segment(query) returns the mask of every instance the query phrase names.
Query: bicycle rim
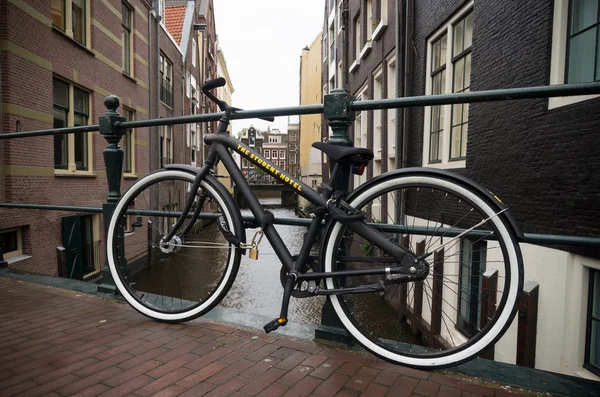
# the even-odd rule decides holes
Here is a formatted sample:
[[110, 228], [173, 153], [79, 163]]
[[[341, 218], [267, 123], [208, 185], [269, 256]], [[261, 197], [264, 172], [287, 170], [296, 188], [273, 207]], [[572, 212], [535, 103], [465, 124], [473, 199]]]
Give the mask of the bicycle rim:
[[[507, 329], [515, 313], [515, 305], [521, 288], [522, 278], [521, 256], [510, 231], [495, 210], [476, 194], [469, 190], [437, 177], [411, 176], [386, 180], [375, 184], [353, 200], [351, 205], [366, 212], [368, 221], [394, 241], [415, 253], [428, 253], [428, 275], [420, 282], [399, 283], [388, 280], [383, 292], [375, 293], [332, 296], [333, 306], [346, 327], [360, 343], [375, 354], [389, 361], [419, 368], [443, 368], [468, 360], [496, 341]], [[328, 239], [326, 250], [325, 269], [329, 271], [395, 265], [390, 257], [373, 245], [347, 230], [339, 224], [335, 224]], [[326, 279], [328, 288], [346, 287], [383, 281], [384, 275], [338, 279]], [[400, 222], [399, 211], [401, 199], [407, 204], [404, 222]], [[473, 227], [472, 231], [459, 239], [458, 234]]]
[[[178, 219], [195, 176], [183, 172], [170, 170], [151, 174], [138, 182], [126, 193], [118, 204], [110, 224], [108, 244], [109, 266], [121, 293], [135, 309], [156, 320], [176, 322], [189, 320], [205, 313], [217, 304], [229, 289], [237, 272], [240, 256], [235, 247], [225, 239], [219, 227], [219, 222], [235, 234], [235, 230], [231, 211], [215, 187], [205, 180], [196, 194], [194, 206], [202, 206], [199, 218], [194, 220], [190, 214], [173, 239], [165, 247], [158, 244]], [[187, 233], [182, 235], [192, 221], [194, 222]]]

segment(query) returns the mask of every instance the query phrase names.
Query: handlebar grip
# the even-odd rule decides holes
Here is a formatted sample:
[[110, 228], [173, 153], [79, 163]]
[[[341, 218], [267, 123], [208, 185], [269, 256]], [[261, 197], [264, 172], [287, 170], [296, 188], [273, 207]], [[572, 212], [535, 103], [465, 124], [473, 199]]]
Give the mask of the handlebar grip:
[[202, 90], [209, 90], [220, 87], [225, 86], [226, 82], [225, 78], [221, 77], [219, 77], [219, 78], [207, 80], [202, 87]]

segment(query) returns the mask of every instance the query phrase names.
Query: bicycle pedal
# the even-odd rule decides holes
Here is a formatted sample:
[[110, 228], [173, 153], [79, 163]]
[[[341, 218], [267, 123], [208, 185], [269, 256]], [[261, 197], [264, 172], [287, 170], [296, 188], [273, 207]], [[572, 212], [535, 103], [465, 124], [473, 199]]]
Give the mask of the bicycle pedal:
[[263, 326], [263, 330], [264, 329], [266, 333], [269, 333], [276, 330], [277, 329], [281, 326], [285, 326], [288, 322], [287, 318], [278, 318], [276, 319], [275, 319]]

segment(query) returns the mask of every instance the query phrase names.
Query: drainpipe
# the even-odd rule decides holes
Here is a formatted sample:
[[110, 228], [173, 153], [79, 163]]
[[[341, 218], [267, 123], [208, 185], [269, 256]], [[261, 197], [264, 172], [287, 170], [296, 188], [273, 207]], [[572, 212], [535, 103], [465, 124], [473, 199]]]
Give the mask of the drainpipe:
[[[152, 12], [149, 8], [148, 13], [148, 17], [149, 25], [148, 23], [149, 57], [149, 65], [148, 69], [150, 86], [148, 102], [149, 112], [149, 119], [155, 118], [154, 109], [152, 106], [153, 99], [152, 78], [152, 65], [156, 65], [153, 61], [153, 46], [154, 42], [152, 34], [151, 26], [152, 16]], [[152, 171], [152, 155], [153, 151], [152, 130], [156, 127], [148, 127], [149, 134], [148, 138], [149, 142], [149, 150], [150, 154], [149, 159], [149, 171]], [[157, 90], [155, 87], [154, 91], [156, 94]]]
[[[1, 140], [0, 143], [0, 202], [6, 202], [5, 191], [6, 191], [5, 186], [4, 163], [4, 140]], [[3, 113], [2, 98], [3, 100], [2, 91], [2, 87], [0, 83], [0, 134], [3, 133]], [[2, 81], [2, 68], [0, 62], [0, 81]]]
[[[404, 19], [401, 14], [401, 9], [397, 2], [396, 17], [396, 40], [397, 66], [400, 65], [399, 58], [401, 23], [402, 22], [404, 37], [404, 50], [402, 66], [403, 83], [401, 92], [399, 91], [400, 73], [400, 68], [397, 67], [396, 80], [396, 97], [407, 97], [409, 94], [408, 86], [410, 77], [411, 67], [412, 22], [412, 12], [413, 0], [405, 0], [405, 4]], [[407, 168], [407, 154], [408, 150], [407, 145], [407, 140], [409, 125], [409, 116], [407, 107], [402, 109], [402, 139], [398, 140], [400, 129], [400, 124], [399, 119], [400, 111], [397, 107], [395, 111], [396, 121], [395, 130], [396, 136], [396, 154], [397, 164], [402, 168]], [[406, 224], [406, 199], [405, 192], [402, 191], [397, 199], [400, 203], [400, 210], [398, 216], [398, 220], [400, 224]]]
[[[157, 69], [156, 76], [157, 87], [156, 104], [156, 118], [160, 118], [160, 87], [161, 81], [160, 74], [158, 71], [159, 66], [158, 63], [160, 59], [160, 23], [161, 19], [159, 1], [155, 0], [154, 3], [155, 20], [156, 40], [155, 52]], [[156, 169], [158, 169], [160, 162], [160, 144], [158, 144], [156, 152], [157, 157], [156, 160]], [[157, 139], [160, 140], [159, 127], [154, 127], [154, 133], [151, 134]], [[152, 159], [152, 151], [150, 156]], [[150, 140], [152, 142], [152, 136]], [[152, 167], [152, 160], [151, 165]]]

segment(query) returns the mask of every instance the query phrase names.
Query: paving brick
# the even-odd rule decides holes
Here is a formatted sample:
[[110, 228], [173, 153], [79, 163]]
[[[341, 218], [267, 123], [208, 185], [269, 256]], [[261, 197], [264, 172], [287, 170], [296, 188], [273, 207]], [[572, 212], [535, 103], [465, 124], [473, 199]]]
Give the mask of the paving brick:
[[180, 397], [191, 397], [204, 396], [204, 395], [217, 387], [218, 386], [207, 382], [202, 382], [193, 387], [186, 392], [182, 393]]
[[290, 356], [284, 359], [284, 360], [277, 364], [277, 367], [281, 369], [288, 370], [289, 370], [295, 367], [305, 360], [309, 355], [308, 353], [302, 352], [295, 352]]
[[417, 378], [422, 379], [426, 379], [429, 377], [429, 373], [427, 372], [389, 363], [384, 362], [380, 361], [375, 361], [371, 363], [370, 362], [369, 366], [377, 369], [384, 370], [397, 373], [397, 374], [409, 377]]
[[186, 391], [186, 389], [176, 385], [170, 385], [168, 387], [153, 395], [153, 397], [171, 397], [178, 396], [182, 393]]
[[20, 383], [28, 380], [32, 380], [37, 377], [42, 375], [56, 370], [57, 369], [49, 365], [45, 365], [17, 375], [13, 374], [9, 371], [4, 371], [3, 374], [7, 374], [7, 376], [0, 379], [0, 389], [7, 388]]
[[[155, 378], [159, 378], [169, 373], [174, 370], [179, 368], [198, 358], [195, 354], [187, 353], [176, 358], [166, 363], [161, 365], [153, 370], [148, 372], [147, 375]], [[154, 361], [159, 361], [158, 359]]]
[[2, 396], [6, 395], [7, 396], [14, 396], [19, 394], [25, 391], [35, 388], [38, 384], [31, 380], [28, 380], [12, 386], [11, 387], [5, 388], [0, 389], [1, 393]]
[[301, 365], [307, 366], [315, 368], [326, 361], [329, 357], [322, 355], [313, 355], [311, 356], [310, 356], [301, 363]]
[[273, 333], [267, 334], [259, 330], [253, 330], [239, 329], [234, 332], [235, 335], [241, 336], [249, 338], [253, 340], [257, 340], [271, 343], [279, 339], [279, 335]]
[[388, 387], [393, 385], [396, 380], [398, 379], [399, 375], [396, 373], [384, 370], [381, 370], [379, 374], [377, 375], [373, 381], [373, 383], [377, 383]]
[[249, 368], [245, 371], [241, 373], [241, 375], [250, 378], [255, 378], [263, 373], [269, 369], [276, 366], [281, 360], [277, 358], [272, 358], [270, 357], [255, 364]]
[[192, 369], [197, 370], [211, 363], [212, 362], [217, 360], [224, 356], [225, 356], [233, 352], [229, 349], [225, 348], [218, 348], [186, 364], [186, 367]]
[[367, 367], [363, 367], [347, 382], [346, 386], [359, 390], [365, 390], [372, 380], [379, 374], [379, 370]]
[[133, 378], [140, 377], [155, 368], [160, 366], [160, 362], [153, 360], [142, 363], [122, 372], [118, 375], [106, 380], [107, 381], [103, 382], [109, 386], [118, 386], [128, 381]]
[[305, 377], [308, 376], [313, 369], [310, 367], [300, 365], [294, 368], [288, 372], [282, 377], [277, 382], [289, 387], [290, 387], [297, 383]]
[[419, 382], [419, 380], [412, 378], [405, 377], [401, 376], [394, 384], [390, 389], [389, 395], [396, 397], [406, 397], [411, 396], [413, 391]]
[[116, 397], [127, 396], [131, 395], [134, 391], [139, 389], [152, 382], [154, 380], [146, 375], [141, 375], [129, 380], [128, 381], [110, 389], [103, 393], [98, 396], [105, 397]]
[[187, 388], [193, 388], [194, 386], [210, 377], [227, 367], [227, 364], [216, 361], [196, 371], [177, 382], [177, 385]]
[[[448, 386], [444, 385], [442, 385], [439, 390], [437, 396], [442, 397], [460, 397], [462, 392], [458, 389], [452, 388]], [[500, 395], [496, 393], [494, 396], [499, 397]], [[510, 397], [514, 397], [514, 394], [513, 396]]]
[[277, 397], [281, 396], [286, 392], [288, 388], [285, 386], [281, 384], [277, 383], [272, 383], [272, 384], [258, 394], [257, 397]]
[[432, 374], [429, 379], [431, 381], [466, 391], [487, 396], [494, 396], [495, 390], [490, 388], [475, 384], [467, 382], [447, 376], [443, 376], [439, 374]]
[[440, 385], [437, 383], [431, 381], [425, 380], [421, 380], [414, 390], [414, 392], [428, 397], [434, 397], [437, 395]]
[[377, 384], [372, 383], [368, 385], [368, 386], [364, 391], [362, 395], [364, 396], [375, 397], [385, 397], [389, 389], [387, 387]]
[[247, 378], [239, 376], [236, 376], [224, 384], [219, 386], [206, 394], [206, 397], [213, 397], [230, 396], [234, 392], [242, 388], [247, 385], [251, 381]]
[[[357, 390], [346, 388], [344, 388], [337, 393], [336, 393], [334, 397], [356, 397], [361, 395], [361, 392]], [[395, 397], [395, 395], [391, 395], [393, 396]]]
[[346, 383], [350, 378], [349, 376], [337, 373], [335, 373], [323, 381], [322, 383], [313, 393], [318, 396], [323, 397], [330, 397], [335, 395]]
[[286, 371], [276, 368], [269, 368], [265, 373], [257, 377], [250, 381], [250, 383], [240, 390], [243, 393], [253, 396], [257, 394], [276, 381], [284, 375]]
[[286, 347], [299, 351], [310, 354], [317, 354], [323, 349], [317, 345], [297, 341], [288, 339], [281, 338], [273, 342], [273, 343], [281, 346]]
[[80, 377], [86, 377], [110, 367], [116, 366], [122, 362], [127, 360], [131, 358], [131, 356], [124, 353], [122, 353], [110, 358], [85, 367], [74, 373]]
[[54, 380], [68, 374], [74, 373], [82, 368], [86, 368], [95, 365], [98, 361], [92, 358], [91, 358], [87, 358], [80, 361], [67, 366], [56, 369], [54, 371], [45, 373], [37, 377], [33, 380], [40, 384], [43, 384]]
[[290, 348], [284, 347], [282, 347], [278, 349], [278, 350], [271, 354], [271, 356], [283, 359], [290, 357], [292, 354], [296, 353], [296, 350]]
[[461, 395], [463, 397], [484, 397], [484, 395], [480, 394], [478, 394], [466, 391], [463, 391]]
[[256, 364], [250, 360], [241, 359], [236, 362], [223, 369], [214, 375], [207, 379], [208, 382], [220, 385], [224, 383], [228, 380], [238, 375], [252, 366]]
[[135, 391], [136, 394], [140, 396], [150, 396], [155, 394], [162, 390], [172, 386], [177, 386], [177, 390], [180, 389], [184, 391], [188, 389], [178, 385], [173, 385], [178, 381], [185, 377], [194, 373], [195, 372], [191, 370], [186, 368], [179, 368], [159, 378], [148, 384], [142, 388]]
[[114, 367], [110, 367], [98, 372], [91, 375], [85, 378], [77, 380], [57, 390], [60, 394], [65, 395], [70, 395], [87, 389], [96, 384], [102, 383], [105, 380], [118, 374], [122, 372], [119, 368]]
[[125, 370], [128, 370], [137, 366], [143, 363], [153, 359], [158, 356], [167, 352], [167, 349], [160, 347], [161, 348], [156, 348], [152, 350], [137, 356], [129, 359], [118, 364], [119, 367]]
[[[165, 363], [177, 358], [196, 349], [201, 346], [199, 343], [192, 341], [178, 347], [168, 352], [154, 358], [157, 360]], [[167, 348], [167, 345], [163, 345], [162, 347]]]
[[336, 359], [330, 359], [322, 364], [312, 372], [311, 376], [320, 378], [324, 379], [328, 377], [337, 370], [340, 366], [344, 364], [344, 361]]
[[280, 348], [281, 347], [273, 344], [267, 344], [255, 351], [247, 355], [245, 358], [249, 360], [257, 362], [272, 354]]
[[364, 367], [364, 363], [359, 361], [348, 361], [346, 362], [340, 366], [336, 372], [340, 373], [345, 375], [352, 376], [357, 373], [360, 369]]
[[30, 389], [20, 394], [17, 394], [17, 396], [30, 397], [44, 396], [49, 393], [63, 386], [74, 382], [80, 378], [70, 374], [52, 380]]
[[283, 395], [286, 397], [305, 397], [307, 396], [320, 385], [322, 381], [319, 379], [311, 377], [305, 377]]

